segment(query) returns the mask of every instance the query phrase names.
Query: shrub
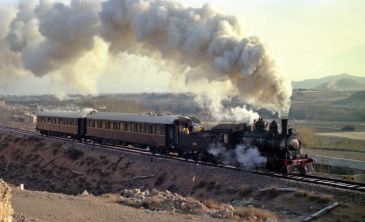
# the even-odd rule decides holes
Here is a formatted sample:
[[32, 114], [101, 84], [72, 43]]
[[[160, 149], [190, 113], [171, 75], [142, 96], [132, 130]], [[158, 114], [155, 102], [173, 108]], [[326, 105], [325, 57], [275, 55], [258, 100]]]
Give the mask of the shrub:
[[278, 220], [276, 215], [272, 212], [255, 208], [238, 208], [234, 210], [234, 215], [238, 216], [248, 221], [268, 221], [277, 222]]
[[343, 131], [354, 131], [355, 130], [355, 126], [349, 125], [345, 125], [347, 126], [344, 126], [340, 129]]
[[71, 160], [77, 160], [84, 155], [84, 152], [80, 150], [76, 149], [68, 149], [66, 152], [68, 156]]
[[212, 199], [206, 199], [208, 200], [204, 200], [203, 203], [205, 206], [211, 209], [213, 209], [220, 210], [221, 208], [220, 204], [214, 200]]
[[319, 203], [327, 203], [333, 200], [333, 196], [332, 195], [322, 194], [315, 194], [314, 192], [310, 192], [302, 190], [299, 190], [294, 193], [294, 195], [297, 197], [303, 197], [308, 198], [313, 201], [315, 201]]
[[155, 196], [153, 197], [148, 199], [144, 201], [143, 200], [142, 206], [147, 209], [153, 209], [157, 207], [161, 202], [161, 199], [159, 197]]
[[193, 188], [195, 189], [199, 189], [203, 188], [207, 186], [207, 182], [203, 180], [204, 181], [200, 181], [199, 184], [198, 184]]
[[169, 185], [167, 189], [172, 192], [176, 192], [180, 189], [174, 184], [171, 184], [170, 187]]
[[208, 181], [207, 187], [207, 191], [210, 191], [214, 189], [216, 185], [216, 182], [214, 181], [210, 181], [209, 183]]
[[243, 197], [253, 192], [253, 188], [249, 186], [243, 185], [241, 187], [240, 185], [239, 192], [239, 197]]
[[155, 183], [155, 186], [159, 186], [163, 184], [165, 182], [167, 174], [165, 171], [164, 173], [158, 176]]
[[235, 194], [239, 191], [238, 190], [232, 187], [228, 187], [226, 190], [227, 193], [230, 194]]

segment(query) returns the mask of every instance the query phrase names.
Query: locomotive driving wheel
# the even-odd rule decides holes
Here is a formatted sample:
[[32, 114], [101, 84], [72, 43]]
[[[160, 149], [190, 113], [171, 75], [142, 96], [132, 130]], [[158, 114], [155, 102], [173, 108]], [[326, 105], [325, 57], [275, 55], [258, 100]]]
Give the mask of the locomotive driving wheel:
[[298, 169], [299, 173], [301, 176], [305, 176], [307, 173], [307, 168], [308, 167], [304, 166], [300, 165], [302, 166], [298, 166]]
[[287, 176], [288, 175], [288, 171], [287, 167], [282, 167], [281, 172], [283, 176]]

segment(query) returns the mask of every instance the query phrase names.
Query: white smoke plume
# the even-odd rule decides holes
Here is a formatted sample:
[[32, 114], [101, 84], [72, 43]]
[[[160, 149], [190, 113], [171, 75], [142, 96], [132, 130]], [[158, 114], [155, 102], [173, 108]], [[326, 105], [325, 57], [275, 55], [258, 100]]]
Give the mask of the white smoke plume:
[[249, 146], [241, 144], [237, 145], [235, 149], [227, 150], [226, 148], [219, 144], [216, 146], [212, 144], [207, 151], [214, 156], [222, 159], [224, 163], [229, 164], [240, 164], [240, 167], [246, 169], [252, 169], [265, 167], [265, 166], [267, 159], [266, 157], [262, 156], [256, 147]]
[[[123, 53], [152, 57], [174, 75], [183, 75], [184, 89], [198, 94], [198, 102], [204, 94], [208, 106], [216, 118], [230, 118], [250, 121], [258, 115], [242, 107], [229, 110], [227, 115], [221, 105], [222, 98], [230, 96], [239, 96], [243, 102], [276, 111], [288, 110], [291, 93], [290, 85], [276, 69], [274, 62], [264, 44], [256, 37], [244, 37], [237, 17], [222, 14], [208, 3], [201, 8], [187, 7], [175, 1], [159, 0], [109, 0], [105, 1], [79, 0], [71, 0], [69, 4], [61, 2], [42, 0], [40, 1], [21, 1], [17, 9], [17, 13], [8, 27], [5, 38], [9, 49], [21, 58], [21, 69], [29, 71], [38, 76], [42, 76], [55, 73], [65, 82], [95, 94], [96, 81], [110, 63], [114, 61], [113, 56]], [[90, 75], [84, 70], [85, 63], [79, 61], [92, 54], [95, 60], [86, 65], [93, 67], [96, 63], [100, 65], [90, 70]], [[82, 83], [90, 76], [91, 84]], [[108, 52], [99, 49], [108, 47]]]
[[7, 82], [9, 80], [23, 75], [22, 68], [22, 64], [20, 55], [15, 52], [11, 51], [6, 41], [7, 30], [12, 20], [16, 13], [16, 9], [10, 6], [6, 7], [4, 6], [0, 6], [0, 86], [3, 87]]

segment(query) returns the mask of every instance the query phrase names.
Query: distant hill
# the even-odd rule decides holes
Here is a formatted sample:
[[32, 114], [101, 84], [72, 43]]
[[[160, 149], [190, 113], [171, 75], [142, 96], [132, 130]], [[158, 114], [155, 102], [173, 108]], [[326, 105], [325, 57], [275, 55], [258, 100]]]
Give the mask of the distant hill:
[[338, 100], [334, 103], [336, 104], [347, 105], [365, 105], [365, 91], [360, 91], [344, 99]]
[[301, 81], [293, 82], [292, 82], [294, 90], [295, 89], [312, 89], [324, 91], [348, 90], [365, 90], [365, 77], [351, 76], [353, 75], [345, 74], [341, 74], [337, 75], [334, 75], [328, 76], [318, 79], [310, 79]]

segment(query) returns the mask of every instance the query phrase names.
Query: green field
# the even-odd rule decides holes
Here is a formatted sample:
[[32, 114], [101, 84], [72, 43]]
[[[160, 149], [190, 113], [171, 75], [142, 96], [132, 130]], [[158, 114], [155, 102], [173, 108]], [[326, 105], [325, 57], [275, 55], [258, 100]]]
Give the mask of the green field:
[[[365, 161], [365, 122], [345, 122], [323, 121], [294, 121], [291, 126], [296, 128], [299, 136], [306, 146], [306, 152], [312, 155], [330, 156], [340, 158], [358, 160]], [[347, 131], [341, 130], [346, 126], [354, 126], [354, 131]]]

